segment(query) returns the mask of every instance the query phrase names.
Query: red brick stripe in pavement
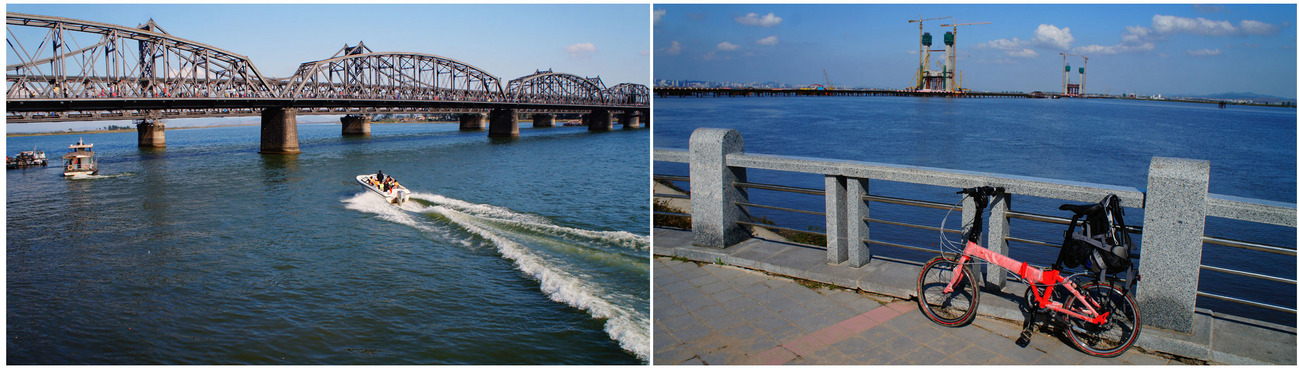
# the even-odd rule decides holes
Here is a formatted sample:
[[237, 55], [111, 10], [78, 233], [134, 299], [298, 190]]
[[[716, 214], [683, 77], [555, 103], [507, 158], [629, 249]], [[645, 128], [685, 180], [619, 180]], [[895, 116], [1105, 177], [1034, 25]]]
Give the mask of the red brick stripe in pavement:
[[809, 334], [798, 337], [790, 341], [760, 353], [756, 357], [760, 364], [767, 365], [777, 365], [787, 363], [801, 356], [807, 356], [870, 329], [905, 313], [917, 309], [915, 303], [911, 302], [899, 301], [882, 306]]

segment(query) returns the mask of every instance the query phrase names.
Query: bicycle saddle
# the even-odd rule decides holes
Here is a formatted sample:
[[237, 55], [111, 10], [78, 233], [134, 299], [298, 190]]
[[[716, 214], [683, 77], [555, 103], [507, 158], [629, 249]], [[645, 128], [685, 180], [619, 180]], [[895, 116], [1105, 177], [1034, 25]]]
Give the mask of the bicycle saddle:
[[1059, 210], [1066, 210], [1071, 211], [1077, 214], [1084, 214], [1093, 213], [1103, 208], [1101, 204], [1084, 204], [1080, 205], [1070, 204], [1063, 204], [1059, 206]]

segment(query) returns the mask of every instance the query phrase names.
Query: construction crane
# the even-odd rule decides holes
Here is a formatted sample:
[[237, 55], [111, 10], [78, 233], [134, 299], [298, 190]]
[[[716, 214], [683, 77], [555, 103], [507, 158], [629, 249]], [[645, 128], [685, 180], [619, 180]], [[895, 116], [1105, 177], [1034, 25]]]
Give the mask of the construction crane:
[[1079, 71], [1082, 76], [1080, 95], [1084, 96], [1086, 95], [1085, 91], [1086, 79], [1085, 69], [1089, 58], [1083, 55], [1075, 54], [1060, 53], [1062, 56], [1063, 63], [1065, 64], [1066, 69], [1064, 72], [1064, 85], [1062, 90], [1062, 94], [1068, 94], [1068, 75], [1067, 56], [1073, 56], [1082, 57], [1084, 60], [1084, 67], [1079, 69]]
[[826, 83], [826, 89], [834, 89], [834, 87], [828, 77], [828, 73], [824, 67], [823, 69], [823, 73], [825, 77]]
[[[976, 23], [945, 24], [939, 26], [941, 27], [952, 27], [952, 39], [951, 43], [947, 43], [948, 51], [948, 67], [954, 75], [956, 72], [955, 63], [956, 59], [955, 48], [955, 38], [958, 26], [973, 25], [989, 24], [992, 22], [980, 22]], [[955, 84], [956, 88], [954, 90], [960, 91], [962, 87], [958, 84]]]
[[[928, 53], [926, 49], [928, 46], [922, 43], [919, 54], [919, 61], [920, 65], [916, 75], [916, 89], [923, 89], [923, 76], [926, 69], [927, 59]], [[923, 40], [924, 33], [923, 30], [923, 22], [926, 21], [953, 18], [950, 16], [926, 19], [921, 16], [917, 17], [921, 19], [908, 20], [909, 23], [919, 23], [919, 33]]]

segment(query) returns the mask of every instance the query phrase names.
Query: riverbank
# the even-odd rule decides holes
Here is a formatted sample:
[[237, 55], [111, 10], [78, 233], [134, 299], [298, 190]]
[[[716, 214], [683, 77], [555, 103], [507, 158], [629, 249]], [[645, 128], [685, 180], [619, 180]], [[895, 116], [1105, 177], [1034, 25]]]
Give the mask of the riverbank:
[[[41, 132], [37, 133], [7, 133], [6, 137], [50, 136], [59, 135], [72, 135], [95, 134], [116, 133], [137, 132], [137, 129], [119, 129], [113, 130], [99, 129], [97, 130], [69, 131]], [[247, 126], [259, 125], [256, 123], [240, 124], [219, 125], [205, 126], [183, 127], [171, 127], [165, 129], [169, 131], [176, 130], [198, 129], [207, 128]]]

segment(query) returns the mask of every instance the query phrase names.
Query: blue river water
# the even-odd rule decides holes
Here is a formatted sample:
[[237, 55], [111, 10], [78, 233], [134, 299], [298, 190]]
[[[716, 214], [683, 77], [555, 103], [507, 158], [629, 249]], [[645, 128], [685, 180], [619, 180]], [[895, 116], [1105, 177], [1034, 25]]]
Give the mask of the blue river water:
[[[1209, 193], [1294, 203], [1296, 199], [1296, 110], [1291, 108], [1228, 106], [1225, 110], [1209, 104], [1090, 99], [963, 99], [888, 97], [753, 97], [745, 98], [655, 98], [654, 148], [687, 149], [690, 132], [699, 127], [738, 129], [744, 139], [746, 152], [849, 160], [967, 170], [1145, 188], [1152, 156], [1207, 160], [1211, 163]], [[1275, 284], [1223, 273], [1202, 270], [1200, 281], [1202, 291], [1294, 308], [1296, 298], [1294, 285]], [[1201, 263], [1292, 279], [1296, 278], [1296, 258], [1211, 245], [1206, 245]], [[1296, 247], [1295, 228], [1210, 218], [1206, 222], [1206, 234], [1292, 248]], [[953, 203], [961, 198], [950, 188], [871, 181], [871, 194]], [[871, 217], [939, 227], [946, 212], [872, 202]], [[938, 236], [931, 231], [884, 225], [872, 225], [871, 238], [910, 246], [937, 248]], [[823, 197], [750, 189], [750, 202], [811, 211], [824, 211]], [[1295, 315], [1200, 297], [1198, 305], [1219, 311], [1295, 325]], [[751, 207], [751, 215], [766, 217], [785, 228], [824, 230], [824, 217]], [[816, 175], [749, 170], [749, 181], [821, 189], [825, 179]], [[1011, 236], [1059, 244], [1065, 226], [1012, 220]], [[1011, 243], [1011, 256], [1040, 265], [1053, 264], [1057, 250], [1025, 243]], [[1014, 198], [1012, 210], [1064, 217], [1057, 199]], [[914, 261], [926, 260], [934, 254], [876, 246], [871, 249], [876, 255]], [[655, 175], [689, 175], [685, 164], [654, 163]], [[1140, 226], [1143, 217], [1140, 209], [1127, 209], [1126, 223]]]
[[[13, 137], [7, 139], [8, 155], [37, 146], [54, 159], [50, 167], [7, 171], [7, 363], [21, 364], [644, 364], [649, 354], [649, 207], [647, 199], [649, 130], [592, 133], [581, 127], [530, 129], [525, 122], [519, 139], [489, 139], [484, 132], [459, 132], [457, 124], [373, 124], [371, 137], [342, 137], [336, 124], [299, 124], [300, 156], [258, 155], [259, 126], [245, 126], [166, 131], [167, 149], [141, 150], [133, 133]], [[58, 159], [78, 137], [95, 145], [101, 172], [95, 179], [64, 180]], [[412, 200], [398, 208], [358, 185], [353, 177], [382, 170], [413, 191]]]

